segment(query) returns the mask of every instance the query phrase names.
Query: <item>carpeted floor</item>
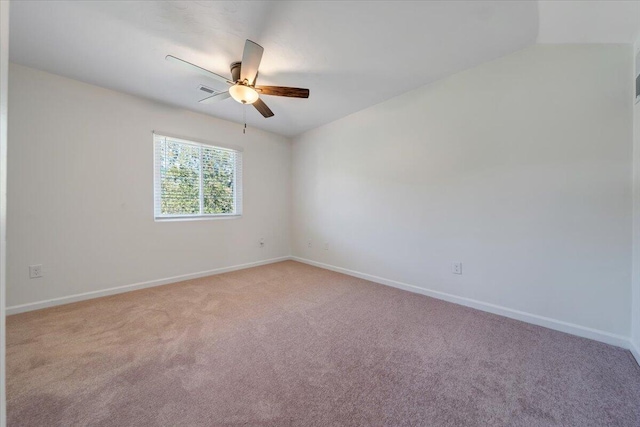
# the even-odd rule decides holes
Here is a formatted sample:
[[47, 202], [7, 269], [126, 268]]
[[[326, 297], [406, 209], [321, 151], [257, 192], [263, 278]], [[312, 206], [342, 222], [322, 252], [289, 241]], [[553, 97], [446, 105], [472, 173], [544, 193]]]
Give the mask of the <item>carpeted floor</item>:
[[290, 261], [7, 317], [8, 426], [494, 426], [640, 426], [640, 369], [625, 350]]

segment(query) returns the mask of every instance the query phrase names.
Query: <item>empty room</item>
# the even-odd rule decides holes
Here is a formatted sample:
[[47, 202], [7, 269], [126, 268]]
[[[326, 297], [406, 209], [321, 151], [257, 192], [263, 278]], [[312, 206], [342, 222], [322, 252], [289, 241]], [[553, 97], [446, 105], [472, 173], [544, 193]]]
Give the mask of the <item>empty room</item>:
[[0, 427], [105, 426], [394, 426], [640, 427], [640, 1], [488, 0], [462, 1], [214, 1], [0, 0]]

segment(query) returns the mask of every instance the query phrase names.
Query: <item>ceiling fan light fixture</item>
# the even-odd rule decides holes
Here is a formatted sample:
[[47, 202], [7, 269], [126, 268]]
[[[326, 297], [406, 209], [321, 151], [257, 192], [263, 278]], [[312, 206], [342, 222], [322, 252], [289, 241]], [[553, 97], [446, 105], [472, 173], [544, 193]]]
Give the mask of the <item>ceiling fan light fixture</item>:
[[235, 84], [229, 88], [229, 92], [232, 98], [238, 102], [244, 104], [252, 104], [259, 99], [259, 95], [257, 91], [251, 87], [241, 84]]

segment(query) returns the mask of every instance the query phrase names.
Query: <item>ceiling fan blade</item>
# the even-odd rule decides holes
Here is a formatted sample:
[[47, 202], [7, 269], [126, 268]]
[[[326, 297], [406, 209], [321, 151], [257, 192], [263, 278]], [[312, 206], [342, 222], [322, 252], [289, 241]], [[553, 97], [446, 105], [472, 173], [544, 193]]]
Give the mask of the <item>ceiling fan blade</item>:
[[265, 118], [268, 118], [274, 116], [274, 114], [264, 102], [260, 99], [259, 99], [252, 104]]
[[275, 86], [256, 86], [255, 88], [260, 94], [267, 95], [302, 98], [308, 98], [310, 93], [309, 89]]
[[230, 84], [234, 84], [233, 82], [229, 81], [229, 79], [198, 66], [178, 58], [171, 55], [167, 55], [165, 59], [171, 62], [192, 70], [216, 80], [223, 83]]
[[218, 93], [209, 97], [203, 99], [199, 101], [202, 104], [212, 104], [221, 101], [230, 97], [231, 96], [229, 92], [228, 91], [226, 92]]
[[246, 39], [242, 60], [241, 71], [240, 76], [241, 80], [247, 80], [250, 85], [253, 85], [257, 76], [258, 70], [264, 50], [263, 47], [250, 40]]

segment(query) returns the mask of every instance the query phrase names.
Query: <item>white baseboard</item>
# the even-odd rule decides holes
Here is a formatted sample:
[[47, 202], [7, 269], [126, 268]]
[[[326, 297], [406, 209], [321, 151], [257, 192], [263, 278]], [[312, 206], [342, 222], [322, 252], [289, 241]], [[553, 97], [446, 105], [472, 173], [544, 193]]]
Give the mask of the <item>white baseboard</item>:
[[270, 259], [171, 277], [116, 287], [31, 303], [13, 306], [6, 308], [6, 315], [10, 315], [101, 297], [193, 279], [289, 260], [292, 260], [370, 281], [439, 299], [536, 325], [628, 349], [640, 365], [640, 350], [632, 344], [631, 340], [627, 337], [558, 320], [512, 309], [484, 302], [424, 288], [352, 270], [294, 256], [285, 256]]
[[638, 348], [631, 340], [629, 343], [629, 349], [631, 353], [634, 357], [639, 366], [640, 364], [640, 348]]
[[[433, 290], [427, 289], [404, 283], [327, 264], [303, 258], [292, 256], [291, 259], [303, 263], [352, 276], [389, 286], [413, 292], [491, 313], [555, 330], [621, 347], [633, 351], [630, 339], [627, 337], [558, 320], [512, 309], [480, 301]], [[640, 359], [636, 348], [635, 358]]]
[[10, 315], [55, 306], [111, 295], [152, 287], [198, 278], [254, 267], [282, 261], [291, 260], [289, 256], [270, 259], [204, 271], [138, 283], [89, 292], [68, 296], [8, 307], [6, 309], [6, 315]]

